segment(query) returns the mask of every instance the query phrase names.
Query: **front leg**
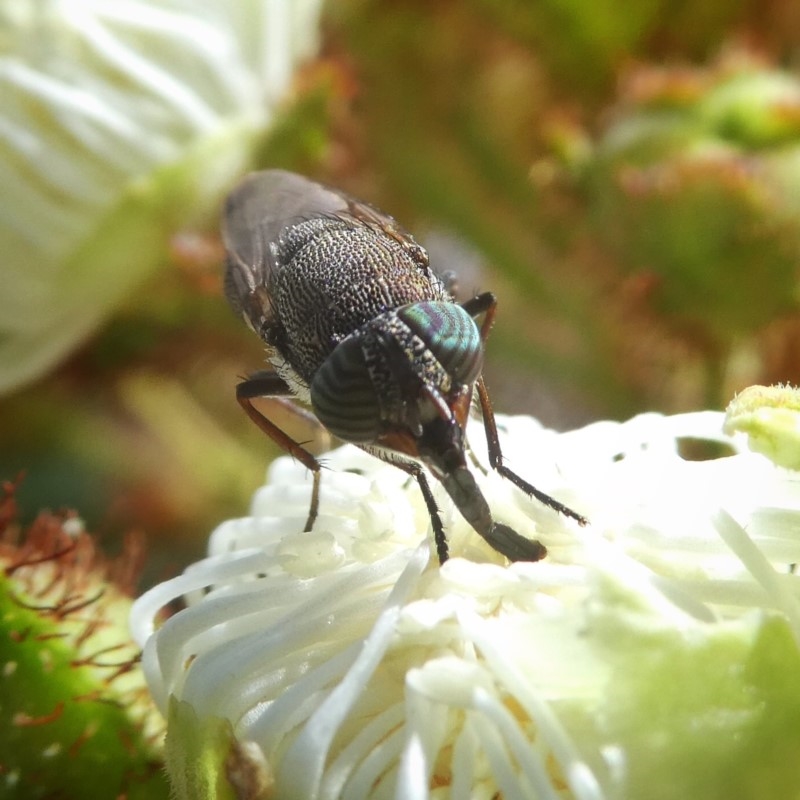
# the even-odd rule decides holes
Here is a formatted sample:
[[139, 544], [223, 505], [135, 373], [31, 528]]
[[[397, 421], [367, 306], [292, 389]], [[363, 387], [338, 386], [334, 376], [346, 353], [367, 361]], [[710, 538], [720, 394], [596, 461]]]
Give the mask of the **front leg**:
[[[261, 397], [284, 398], [291, 397], [293, 393], [288, 385], [277, 373], [264, 371], [256, 374], [238, 384], [236, 388], [237, 400], [252, 421], [274, 442], [286, 452], [293, 456], [312, 472], [313, 479], [311, 503], [304, 531], [310, 531], [318, 515], [319, 503], [321, 465], [316, 458], [275, 424], [252, 404], [252, 399]], [[320, 424], [310, 413], [295, 407], [298, 414]]]
[[584, 517], [545, 493], [533, 486], [503, 464], [503, 457], [496, 424], [487, 389], [481, 376], [476, 383], [487, 441], [490, 465], [501, 475], [506, 478], [528, 495], [536, 498], [541, 503], [563, 515], [573, 519], [583, 526], [588, 524], [588, 520]]
[[461, 304], [463, 309], [473, 318], [480, 315], [484, 315], [480, 328], [481, 341], [485, 343], [495, 318], [497, 303], [496, 296], [490, 292], [485, 292], [472, 298]]
[[440, 565], [449, 559], [449, 549], [443, 524], [441, 520], [438, 507], [423, 467], [414, 461], [369, 445], [360, 445], [361, 449], [373, 456], [411, 475], [417, 482], [421, 491], [432, 524], [435, 544]]

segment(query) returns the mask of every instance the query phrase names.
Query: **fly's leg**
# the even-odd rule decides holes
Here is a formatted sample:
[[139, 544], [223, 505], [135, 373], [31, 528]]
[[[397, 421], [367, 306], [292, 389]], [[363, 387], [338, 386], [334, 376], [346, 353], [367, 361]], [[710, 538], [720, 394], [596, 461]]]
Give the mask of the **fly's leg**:
[[[283, 399], [293, 396], [290, 387], [276, 373], [265, 371], [255, 374], [239, 383], [236, 388], [237, 400], [251, 420], [276, 444], [299, 461], [311, 471], [313, 480], [311, 502], [308, 516], [304, 529], [307, 532], [311, 530], [318, 515], [320, 487], [320, 462], [301, 445], [289, 436], [253, 405], [252, 400], [256, 398], [270, 398]], [[301, 409], [294, 407], [299, 415], [319, 424], [315, 417]]]
[[490, 465], [501, 475], [506, 478], [528, 495], [535, 497], [538, 501], [561, 514], [575, 520], [582, 526], [589, 522], [586, 518], [535, 487], [529, 483], [503, 464], [503, 458], [496, 424], [488, 393], [482, 377], [476, 383], [487, 441]]
[[[528, 495], [534, 497], [540, 502], [558, 512], [577, 521], [582, 525], [586, 525], [589, 520], [533, 486], [503, 464], [503, 458], [496, 424], [488, 392], [482, 377], [477, 380], [476, 384], [487, 441], [490, 464], [499, 474], [506, 478]], [[481, 340], [485, 343], [495, 318], [497, 301], [492, 293], [486, 292], [463, 303], [462, 307], [473, 317], [484, 315], [480, 328]]]
[[483, 315], [485, 316], [480, 326], [480, 332], [481, 340], [485, 343], [495, 318], [497, 302], [495, 295], [489, 291], [472, 298], [461, 304], [463, 309], [472, 317]]
[[414, 478], [419, 486], [432, 524], [435, 544], [440, 565], [449, 559], [449, 550], [444, 528], [440, 516], [438, 507], [423, 467], [415, 462], [392, 453], [388, 453], [380, 449], [367, 446], [360, 446], [363, 450], [385, 462], [405, 472]]

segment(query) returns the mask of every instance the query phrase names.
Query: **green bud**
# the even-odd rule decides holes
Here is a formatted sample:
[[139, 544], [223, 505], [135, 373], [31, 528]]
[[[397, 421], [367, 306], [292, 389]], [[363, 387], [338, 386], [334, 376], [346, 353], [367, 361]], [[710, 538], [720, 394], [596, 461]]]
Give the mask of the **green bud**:
[[751, 386], [736, 396], [726, 410], [725, 433], [743, 432], [747, 435], [750, 449], [765, 455], [777, 465], [800, 471], [800, 390], [790, 386]]
[[[109, 579], [109, 567], [95, 551], [91, 537], [80, 529], [80, 520], [42, 513], [19, 544], [8, 543], [14, 522], [9, 523], [0, 550], [0, 653], [2, 700], [0, 704], [0, 795], [5, 798], [68, 797], [103, 800], [112, 797], [167, 799], [169, 792], [160, 754], [163, 725], [146, 690], [135, 645], [130, 640], [127, 621], [132, 599]], [[122, 557], [129, 560], [136, 554], [130, 549]], [[13, 502], [6, 496], [6, 508]]]
[[800, 246], [797, 206], [800, 147], [800, 83], [792, 75], [744, 60], [706, 70], [668, 69], [646, 72], [632, 79], [629, 93], [597, 147], [587, 175], [596, 235], [624, 271], [648, 274], [652, 279], [651, 303], [675, 327], [703, 345], [718, 348], [755, 331], [775, 318], [796, 308], [795, 275]]

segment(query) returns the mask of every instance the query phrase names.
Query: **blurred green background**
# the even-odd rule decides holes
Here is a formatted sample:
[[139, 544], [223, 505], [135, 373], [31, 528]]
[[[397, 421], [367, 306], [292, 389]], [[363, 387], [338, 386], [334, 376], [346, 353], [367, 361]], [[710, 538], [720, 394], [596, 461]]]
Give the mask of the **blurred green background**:
[[[274, 125], [258, 144], [254, 167], [288, 167], [340, 187], [392, 213], [430, 249], [436, 267], [458, 271], [462, 294], [491, 289], [500, 297], [485, 375], [497, 412], [534, 414], [547, 425], [564, 430], [599, 418], [624, 418], [646, 409], [667, 412], [724, 407], [734, 393], [752, 383], [800, 382], [797, 270], [800, 241], [800, 77], [797, 66], [800, 5], [774, 0], [710, 0], [706, 2], [583, 0], [339, 0], [326, 6], [319, 55], [299, 69]], [[122, 532], [144, 530], [152, 551], [147, 583], [172, 573], [203, 551], [209, 530], [226, 517], [242, 515], [276, 448], [249, 423], [233, 398], [236, 379], [263, 366], [262, 344], [229, 310], [222, 296], [218, 208], [209, 208], [202, 224], [170, 232], [170, 257], [81, 348], [47, 376], [0, 398], [0, 479], [25, 475], [17, 496], [28, 519], [41, 508], [74, 507], [111, 550]]]

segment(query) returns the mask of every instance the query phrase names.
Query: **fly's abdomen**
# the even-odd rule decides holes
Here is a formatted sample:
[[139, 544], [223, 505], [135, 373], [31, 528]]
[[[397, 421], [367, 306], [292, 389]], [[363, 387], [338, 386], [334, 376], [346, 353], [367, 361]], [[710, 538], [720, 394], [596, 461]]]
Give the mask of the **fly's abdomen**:
[[366, 362], [359, 337], [352, 337], [341, 342], [319, 368], [314, 376], [310, 390], [312, 407], [320, 422], [332, 433], [342, 440], [357, 444], [375, 442], [381, 431], [381, 407]]

